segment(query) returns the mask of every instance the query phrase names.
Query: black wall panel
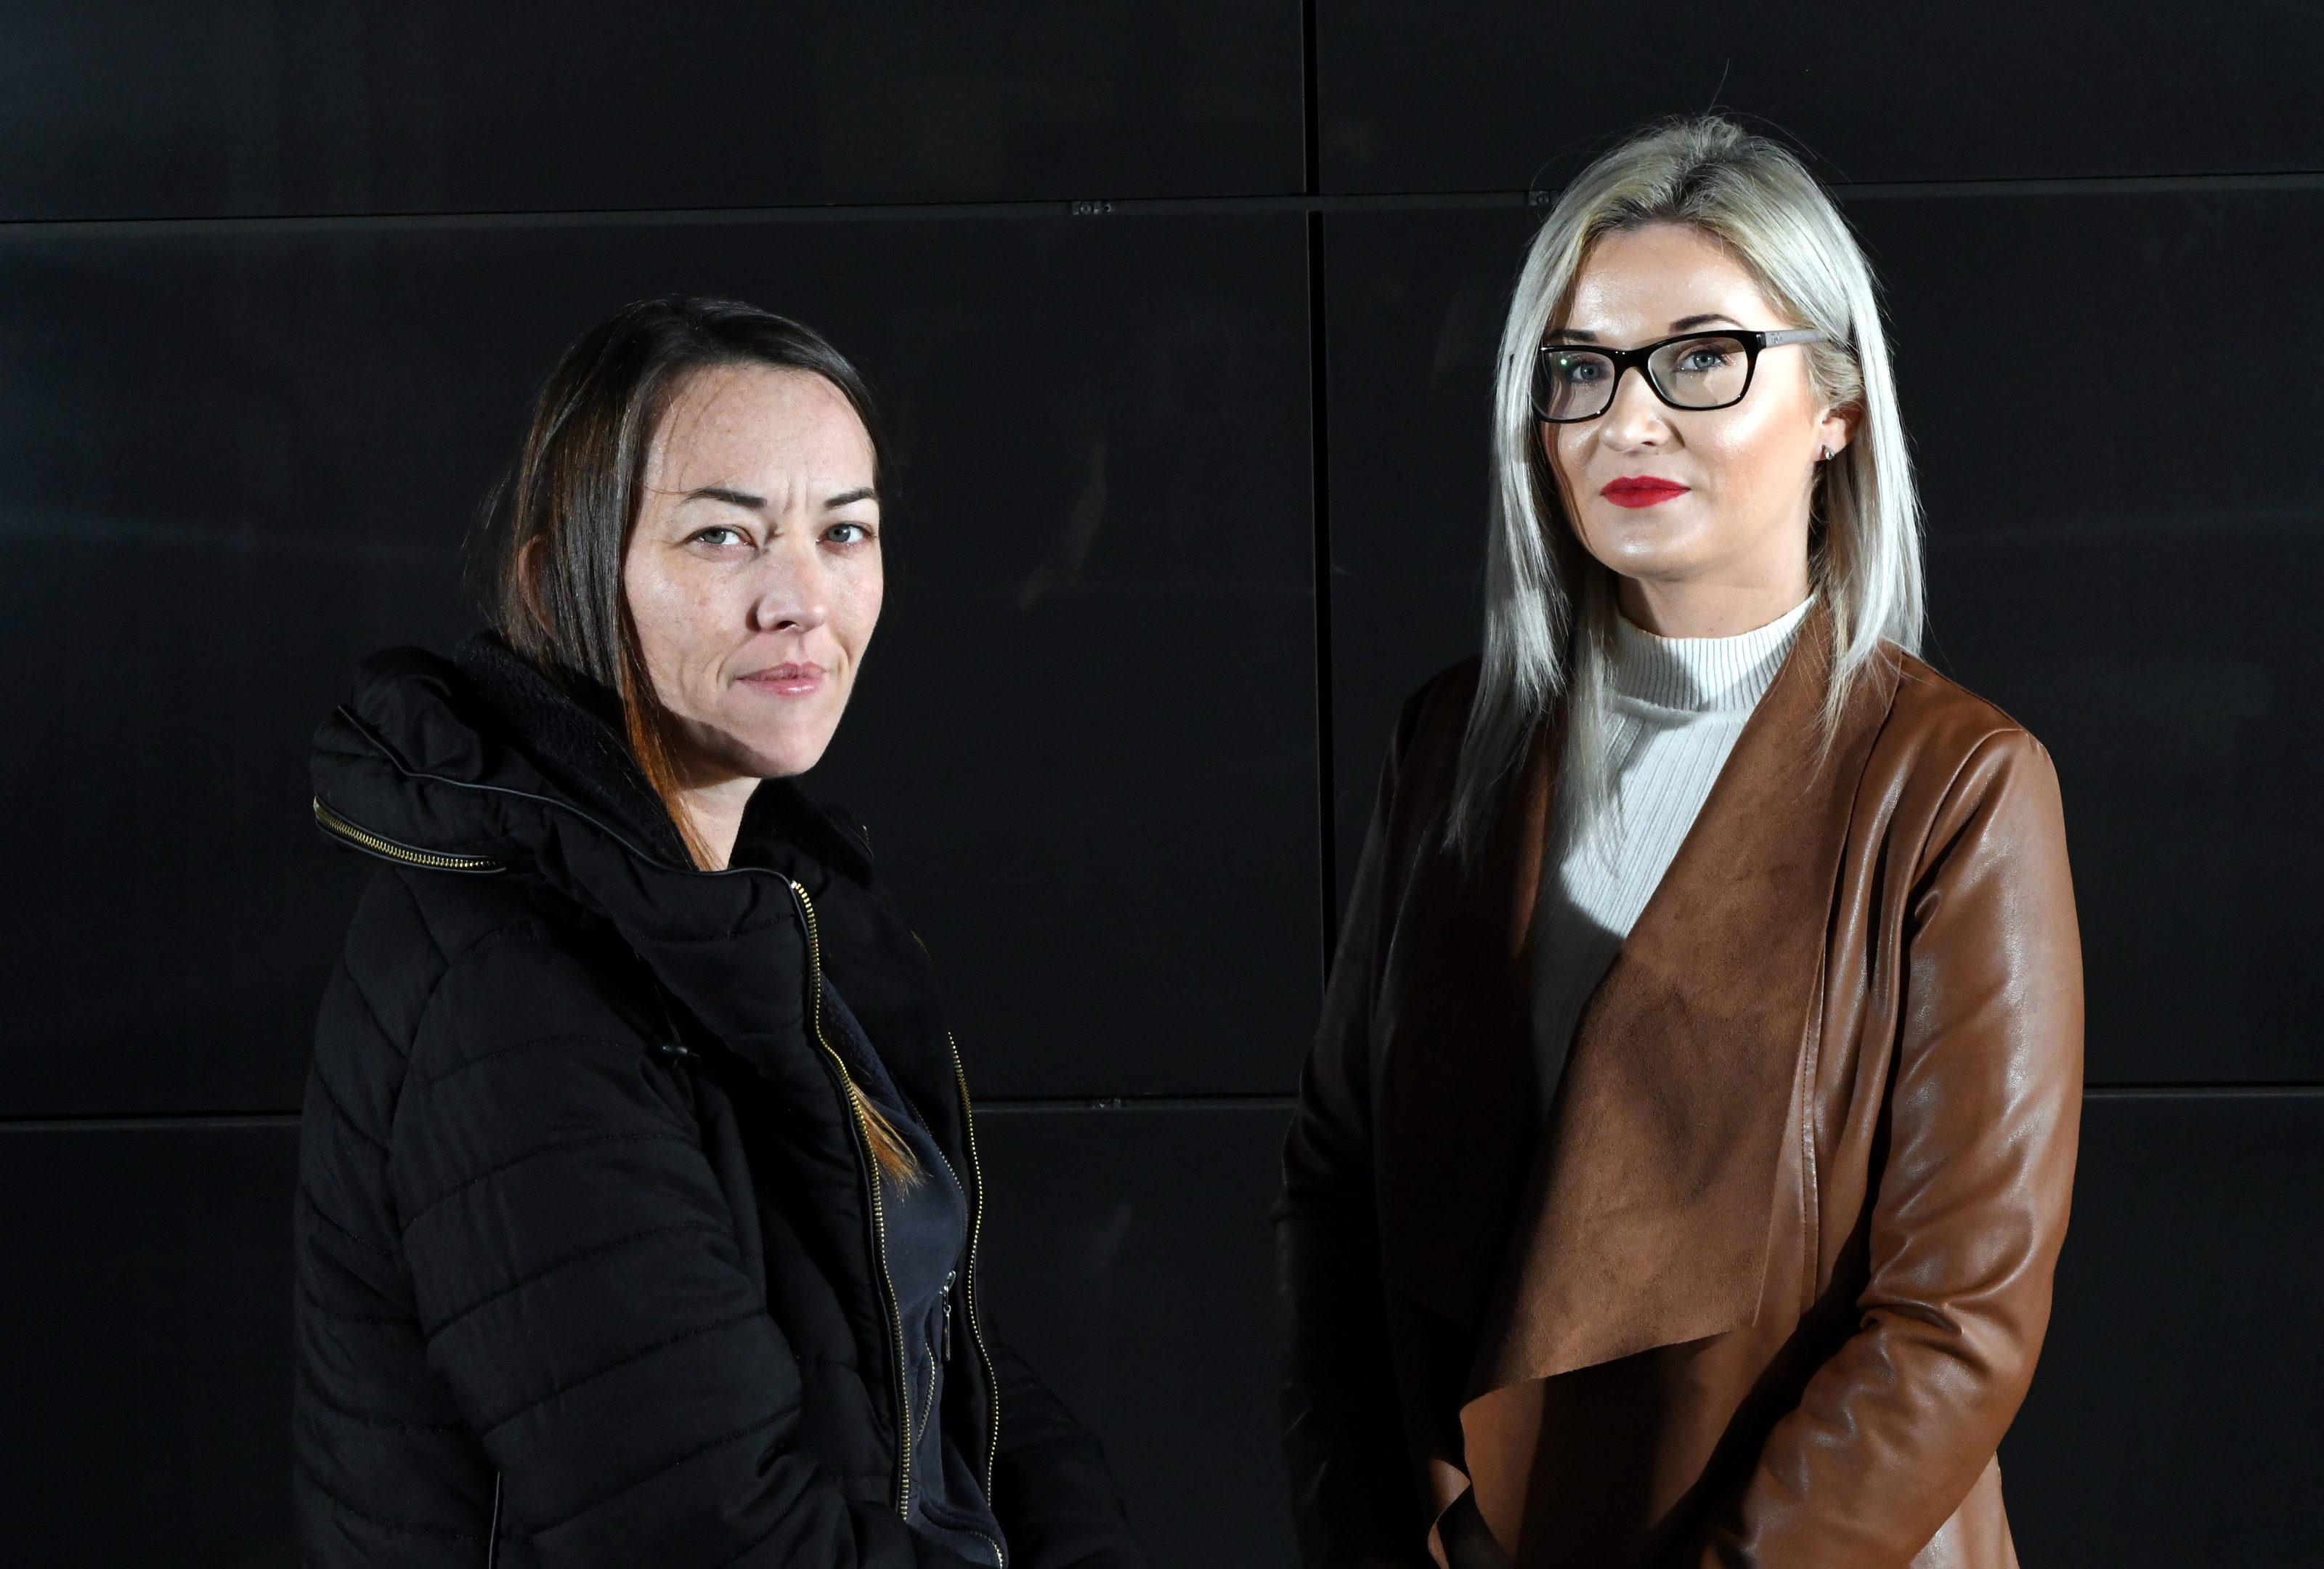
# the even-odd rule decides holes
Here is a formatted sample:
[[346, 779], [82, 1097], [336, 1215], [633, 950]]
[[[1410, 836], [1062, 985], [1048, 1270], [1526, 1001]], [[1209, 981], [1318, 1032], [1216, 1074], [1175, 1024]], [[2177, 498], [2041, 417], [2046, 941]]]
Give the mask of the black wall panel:
[[0, 1307], [7, 1340], [0, 1382], [0, 1557], [14, 1564], [182, 1565], [189, 1569], [289, 1569], [290, 1492], [290, 1214], [298, 1129], [288, 1118], [224, 1122], [0, 1127]]
[[[855, 807], [945, 979], [984, 1130], [990, 1318], [1099, 1432], [1160, 1566], [1293, 1562], [1276, 1434], [1268, 1221], [1287, 1093], [1314, 1015], [1320, 885], [1345, 887], [1399, 700], [1478, 642], [1490, 358], [1540, 191], [1630, 125], [1720, 101], [1796, 135], [1837, 181], [1889, 285], [1905, 410], [1928, 498], [1933, 658], [2045, 738], [2063, 775], [2089, 958], [2091, 1078], [2084, 1164], [2043, 1371], [2003, 1456], [2028, 1564], [2279, 1565], [2312, 1558], [2324, 1454], [2317, 1162], [2324, 922], [2299, 896], [2324, 872], [2324, 746], [2307, 624], [2324, 586], [2309, 273], [2324, 241], [2324, 126], [2309, 104], [2324, 13], [2299, 5], [1904, 7], [1680, 7], [1655, 18], [1465, 0], [1427, 7], [1178, 0], [563, 6], [94, 3], [0, 12], [0, 653], [14, 674], [0, 778], [13, 876], [0, 926], [14, 1008], [0, 1062], [0, 1560], [287, 1566], [290, 1119], [300, 1092], [317, 996], [367, 864], [326, 849], [307, 824], [306, 738], [364, 651], [464, 635], [476, 503], [512, 449], [530, 394], [564, 342], [622, 300], [675, 290], [736, 293], [821, 326], [871, 374], [897, 448], [888, 610], [852, 715], [808, 789]], [[1194, 199], [1070, 217], [1072, 198]], [[1327, 564], [1329, 643], [1318, 666], [1317, 549]]]
[[1797, 139], [1840, 180], [1886, 181], [2274, 171], [2324, 169], [2324, 118], [2314, 114], [2311, 62], [2324, 47], [2324, 12], [2297, 0], [2267, 0], [2207, 7], [2141, 0], [2095, 7], [1987, 0], [1938, 6], [1885, 0], [1840, 12], [1799, 0], [1747, 7], [1690, 0], [1656, 9], [1649, 23], [1626, 8], [1515, 5], [1503, 0], [1443, 0], [1425, 7], [1369, 0], [1318, 8], [1318, 123], [1324, 190], [1342, 192], [1556, 189], [1617, 134], [1654, 117], [1722, 106], [1757, 117]]
[[[1850, 207], [1891, 286], [1902, 387], [1928, 504], [1933, 658], [2020, 718], [2052, 747], [2061, 774], [2088, 955], [2092, 1078], [2119, 1082], [2324, 1079], [2324, 975], [2313, 963], [2324, 921], [2303, 891], [2324, 869], [2324, 718], [2304, 697], [2324, 676], [2310, 627], [2324, 586], [2324, 478], [2312, 461], [2316, 385], [2305, 367], [2324, 354], [2324, 328], [2308, 309], [2314, 254], [2324, 243], [2324, 188], [2310, 191], [1860, 202]], [[2254, 343], [2208, 374], [2201, 344]]]
[[2087, 1103], [2075, 1212], [2059, 1275], [2051, 1336], [2032, 1392], [2001, 1453], [2013, 1527], [2024, 1562], [2062, 1569], [2199, 1564], [2276, 1569], [2313, 1564], [2324, 1514], [2324, 1348], [2312, 1328], [2324, 1314], [2324, 1251], [2316, 1245], [2324, 1201], [2324, 1090], [2298, 1094], [2092, 1096]]
[[989, 1297], [991, 1324], [1104, 1443], [1135, 1527], [1159, 1565], [1180, 1569], [1279, 1569], [1296, 1562], [1285, 1497], [1276, 1399], [1269, 1210], [1277, 1190], [1288, 1102], [1216, 1103], [1088, 1111], [987, 1111], [979, 1122], [990, 1187]]
[[[2315, 407], [2307, 365], [2324, 352], [2324, 334], [2306, 309], [2308, 259], [2324, 245], [2324, 190], [1861, 200], [1849, 208], [1887, 282], [1904, 413], [1923, 481], [1930, 547], [1932, 660], [2015, 715], [2051, 747], [2064, 780], [2087, 955], [2094, 1082], [2277, 1081], [2324, 1077], [2324, 1047], [2310, 1024], [2324, 1005], [2324, 974], [2311, 963], [2324, 924], [2302, 891], [2324, 869], [2324, 826], [2304, 805], [2324, 796], [2324, 724], [2301, 696], [2324, 678], [2308, 623], [2324, 588], [2324, 485], [2308, 458]], [[1526, 213], [1481, 210], [1336, 216], [1327, 220], [1336, 823], [1342, 886], [1352, 867], [1396, 705], [1431, 673], [1478, 647], [1487, 494], [1489, 374], [1508, 290], [1533, 223]], [[2245, 341], [2264, 322], [2260, 351], [2221, 357], [2200, 346]]]
[[1303, 162], [1302, 48], [1299, 8], [1233, 0], [1047, 0], [987, 7], [925, 0], [586, 1], [545, 11], [509, 0], [393, 5], [373, 0], [245, 0], [189, 7], [89, 0], [71, 6], [9, 5], [0, 15], [0, 218], [704, 208], [847, 200], [1231, 194], [1297, 189]]
[[[14, 478], [0, 519], [17, 548], [0, 642], [15, 666], [54, 673], [22, 694], [32, 744], [10, 749], [0, 788], [42, 831], [17, 850], [18, 872], [53, 897], [6, 908], [14, 961], [43, 978], [14, 1020], [21, 1049], [0, 1059], [0, 1106], [14, 1113], [295, 1106], [315, 1003], [363, 868], [322, 846], [305, 818], [305, 741], [360, 652], [397, 641], [447, 645], [465, 623], [458, 552], [476, 502], [512, 448], [530, 392], [568, 336], [622, 300], [671, 288], [731, 293], [800, 314], [855, 355], [885, 397], [900, 460], [889, 603], [859, 700], [828, 765], [807, 783], [862, 810], [948, 982], [979, 1090], [1000, 1094], [1287, 1089], [1314, 996], [1315, 806], [1304, 227], [1296, 217], [1068, 218], [1044, 221], [140, 233], [17, 230], [0, 235], [0, 463]], [[1233, 864], [1234, 897], [1222, 900], [1201, 869]]]
[[1501, 209], [1333, 214], [1324, 219], [1328, 375], [1333, 782], [1337, 886], [1343, 898], [1372, 809], [1386, 751], [1402, 701], [1434, 673], [1480, 648], [1492, 367], [1517, 266], [1541, 216], [1513, 201]]

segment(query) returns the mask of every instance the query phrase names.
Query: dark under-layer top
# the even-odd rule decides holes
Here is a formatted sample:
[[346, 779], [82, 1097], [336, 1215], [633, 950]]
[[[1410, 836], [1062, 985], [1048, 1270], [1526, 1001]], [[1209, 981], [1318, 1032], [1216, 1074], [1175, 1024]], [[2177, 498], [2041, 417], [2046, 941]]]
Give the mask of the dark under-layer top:
[[964, 1186], [914, 1107], [899, 1091], [861, 1025], [826, 978], [822, 996], [834, 1047], [845, 1058], [858, 1087], [902, 1137], [922, 1175], [909, 1186], [889, 1181], [883, 1186], [887, 1263], [904, 1341], [905, 1380], [911, 1439], [911, 1488], [907, 1524], [971, 1561], [1007, 1569], [1004, 1537], [969, 1462], [939, 1420], [945, 1373], [954, 1355], [969, 1354], [964, 1309], [958, 1314], [966, 1255], [968, 1206]]

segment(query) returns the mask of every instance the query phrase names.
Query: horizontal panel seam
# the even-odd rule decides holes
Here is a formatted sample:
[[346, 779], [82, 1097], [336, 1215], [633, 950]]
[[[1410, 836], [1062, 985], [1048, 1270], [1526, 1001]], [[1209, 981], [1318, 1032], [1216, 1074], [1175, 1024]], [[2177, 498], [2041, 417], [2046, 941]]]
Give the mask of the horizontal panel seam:
[[[1297, 1104], [1295, 1094], [1198, 1094], [1166, 1095], [1076, 1095], [1050, 1097], [980, 1098], [975, 1104], [979, 1114], [1126, 1111], [1289, 1110]], [[130, 1113], [48, 1117], [0, 1117], [0, 1132], [152, 1131], [295, 1128], [301, 1119], [297, 1112], [199, 1115]], [[2324, 1081], [2217, 1081], [2178, 1084], [2159, 1082], [2088, 1084], [2084, 1093], [2089, 1099], [2280, 1097], [2324, 1094]]]
[[2172, 1084], [2168, 1083], [2086, 1085], [2085, 1099], [2187, 1099], [2285, 1098], [2324, 1095], [2324, 1084], [2292, 1082]]
[[210, 1114], [161, 1113], [98, 1113], [78, 1112], [49, 1116], [0, 1117], [0, 1131], [189, 1131], [295, 1128], [301, 1119], [299, 1111], [261, 1112], [238, 1112]]
[[[1544, 207], [1554, 190], [1491, 189], [1382, 192], [1230, 194], [1186, 197], [1127, 197], [1093, 190], [1087, 197], [913, 203], [826, 203], [697, 208], [595, 208], [364, 213], [237, 214], [130, 217], [40, 217], [0, 220], [0, 236], [51, 234], [132, 237], [208, 234], [425, 231], [1010, 219], [1096, 221], [1120, 217], [1337, 214]], [[2324, 189], [2324, 171], [2285, 170], [2164, 174], [2049, 176], [1836, 183], [1825, 188], [1840, 201], [2003, 197], [2182, 194]]]

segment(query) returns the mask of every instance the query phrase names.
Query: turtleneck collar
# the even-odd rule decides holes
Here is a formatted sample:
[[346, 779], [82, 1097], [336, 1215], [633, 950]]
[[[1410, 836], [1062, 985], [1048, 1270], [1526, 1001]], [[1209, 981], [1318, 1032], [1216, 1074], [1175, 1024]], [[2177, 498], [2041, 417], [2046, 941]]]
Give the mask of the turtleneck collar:
[[1609, 677], [1615, 696], [1663, 708], [1689, 712], [1743, 711], [1754, 707], [1774, 679], [1815, 600], [1812, 595], [1784, 615], [1760, 628], [1733, 636], [1711, 638], [1665, 638], [1644, 631], [1622, 618], [1617, 622]]

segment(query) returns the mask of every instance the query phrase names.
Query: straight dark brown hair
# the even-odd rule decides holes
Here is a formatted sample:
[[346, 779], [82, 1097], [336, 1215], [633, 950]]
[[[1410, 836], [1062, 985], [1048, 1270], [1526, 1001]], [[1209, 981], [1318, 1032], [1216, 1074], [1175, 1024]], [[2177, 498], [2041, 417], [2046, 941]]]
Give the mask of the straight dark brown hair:
[[[874, 451], [874, 489], [886, 493], [886, 449], [868, 387], [852, 365], [819, 334], [795, 321], [732, 300], [669, 296], [632, 302], [584, 335], [567, 350], [541, 389], [516, 466], [489, 503], [499, 533], [490, 612], [497, 632], [513, 650], [573, 699], [623, 734], [696, 870], [711, 870], [714, 863], [684, 803], [676, 723], [657, 695], [625, 597], [623, 565], [641, 503], [648, 452], [662, 419], [687, 379], [707, 369], [755, 365], [816, 374], [841, 392], [862, 422]], [[856, 1106], [877, 1163], [891, 1177], [908, 1183], [918, 1169], [891, 1124], [858, 1094]]]
[[812, 328], [744, 303], [672, 296], [632, 302], [580, 337], [566, 351], [541, 390], [516, 466], [493, 500], [500, 535], [492, 610], [496, 629], [511, 647], [574, 699], [622, 730], [697, 868], [711, 863], [682, 801], [674, 723], [656, 695], [623, 593], [623, 562], [640, 508], [648, 450], [663, 416], [687, 377], [708, 369], [757, 365], [817, 374], [840, 391], [862, 422], [874, 450], [874, 487], [885, 491], [885, 450], [868, 388], [850, 363]]

